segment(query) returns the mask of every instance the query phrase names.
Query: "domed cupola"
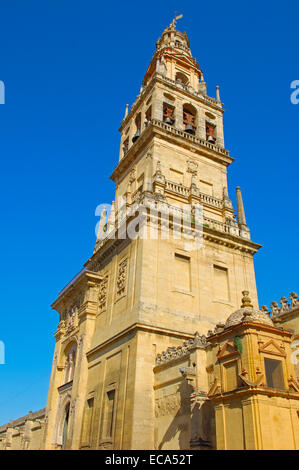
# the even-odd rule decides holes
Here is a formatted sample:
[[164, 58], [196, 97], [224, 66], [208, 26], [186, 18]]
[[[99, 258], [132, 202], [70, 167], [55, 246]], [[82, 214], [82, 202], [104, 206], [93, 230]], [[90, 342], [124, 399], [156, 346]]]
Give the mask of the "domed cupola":
[[228, 328], [239, 323], [244, 322], [252, 322], [266, 324], [270, 326], [274, 326], [271, 318], [265, 313], [260, 310], [254, 309], [250, 299], [248, 290], [242, 292], [243, 295], [241, 308], [231, 314], [227, 319], [224, 328]]

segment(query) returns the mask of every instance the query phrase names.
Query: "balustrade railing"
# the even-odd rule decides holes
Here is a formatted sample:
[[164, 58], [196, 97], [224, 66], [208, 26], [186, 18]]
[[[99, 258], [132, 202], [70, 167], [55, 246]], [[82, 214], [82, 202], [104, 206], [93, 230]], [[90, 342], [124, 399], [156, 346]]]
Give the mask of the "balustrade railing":
[[[182, 221], [186, 221], [186, 211], [182, 208], [164, 202], [162, 203], [153, 199], [148, 207], [145, 201], [145, 198], [143, 193], [136, 192], [136, 195], [139, 194], [139, 199], [136, 204], [128, 205], [125, 204], [121, 209], [115, 211], [115, 218], [113, 222], [113, 230], [106, 232], [102, 238], [97, 240], [96, 246], [94, 251], [96, 252], [101, 247], [106, 244], [109, 239], [119, 238], [116, 231], [125, 225], [130, 217], [136, 217], [139, 211], [138, 205], [150, 209], [156, 209], [157, 213], [159, 213], [174, 216]], [[204, 216], [203, 217], [203, 230], [205, 227], [220, 232], [230, 234], [236, 236], [240, 236], [240, 231], [237, 224], [230, 225], [226, 223]], [[172, 187], [181, 191], [189, 190], [187, 188], [172, 182]], [[190, 221], [192, 221], [192, 216], [190, 212]], [[218, 202], [220, 201], [215, 198]]]
[[194, 136], [181, 130], [176, 128], [171, 125], [165, 123], [165, 122], [155, 119], [151, 119], [151, 124], [160, 128], [168, 131], [175, 135], [180, 136], [197, 144], [199, 144], [205, 147], [223, 154], [224, 155], [229, 156], [229, 151], [217, 145], [209, 143], [209, 142], [197, 136]]

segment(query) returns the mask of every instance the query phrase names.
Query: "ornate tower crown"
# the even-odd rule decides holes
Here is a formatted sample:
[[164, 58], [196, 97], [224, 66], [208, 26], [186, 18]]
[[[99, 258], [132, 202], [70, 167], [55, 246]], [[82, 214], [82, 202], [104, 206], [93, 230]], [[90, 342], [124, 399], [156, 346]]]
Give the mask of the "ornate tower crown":
[[176, 20], [180, 17], [176, 17], [169, 26], [165, 28], [161, 36], [156, 43], [156, 51], [144, 77], [143, 84], [146, 86], [156, 71], [161, 73], [169, 78], [185, 85], [190, 85], [194, 88], [195, 83], [202, 79], [203, 81], [203, 76], [202, 72], [199, 68], [197, 61], [193, 57], [189, 45], [189, 40], [186, 33], [182, 33], [176, 29]]

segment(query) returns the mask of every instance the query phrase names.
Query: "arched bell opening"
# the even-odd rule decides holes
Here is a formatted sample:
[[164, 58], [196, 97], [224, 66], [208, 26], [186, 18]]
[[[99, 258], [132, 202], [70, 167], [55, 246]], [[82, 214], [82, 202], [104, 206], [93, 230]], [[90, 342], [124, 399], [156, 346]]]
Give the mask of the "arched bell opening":
[[175, 122], [175, 107], [166, 103], [163, 103], [163, 122], [167, 123], [165, 124], [173, 125]]
[[136, 130], [135, 134], [132, 139], [132, 142], [135, 143], [140, 136], [141, 132], [141, 113], [138, 113], [138, 114], [135, 119], [135, 124]]
[[196, 129], [196, 123], [197, 113], [196, 109], [193, 105], [189, 104], [184, 104], [183, 109], [183, 123], [184, 131], [190, 134], [195, 135]]
[[206, 140], [211, 143], [215, 143], [216, 141], [216, 125], [210, 122], [206, 121]]
[[175, 77], [175, 81], [180, 84], [184, 85], [188, 85], [189, 81], [188, 76], [181, 72], [177, 72]]
[[150, 107], [146, 110], [145, 115], [145, 127], [147, 127], [150, 122], [152, 118], [152, 106], [148, 106]]
[[123, 142], [123, 155], [126, 155], [127, 151], [128, 153], [129, 145], [129, 137], [127, 137]]

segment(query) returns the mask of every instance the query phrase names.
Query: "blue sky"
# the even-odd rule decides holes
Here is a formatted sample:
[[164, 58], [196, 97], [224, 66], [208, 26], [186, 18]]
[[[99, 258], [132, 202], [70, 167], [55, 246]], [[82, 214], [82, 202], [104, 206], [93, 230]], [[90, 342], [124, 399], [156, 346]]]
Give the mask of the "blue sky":
[[0, 424], [45, 406], [58, 316], [50, 307], [58, 292], [80, 269], [92, 252], [95, 240], [94, 228], [97, 220], [94, 214], [96, 205], [113, 200], [114, 183], [108, 178], [118, 160], [119, 137], [118, 129], [127, 103], [134, 101], [162, 30], [171, 22], [175, 10], [184, 15], [177, 28], [188, 33], [192, 51], [204, 73], [210, 96], [215, 96], [215, 88], [218, 84], [226, 112], [224, 120], [226, 146], [236, 160], [229, 169], [229, 189], [231, 198], [235, 201], [235, 186], [241, 185], [247, 219], [254, 240], [264, 246], [254, 258], [260, 304], [267, 304], [298, 288], [298, 183], [299, 105], [290, 104], [290, 82], [299, 78], [298, 61], [298, 2], [247, 1], [179, 2], [136, 2], [100, 2], [95, 0], [1, 1], [0, 17], [0, 78], [6, 86], [6, 104], [0, 106], [1, 208], [1, 290], [0, 305], [1, 319], [0, 338], [6, 346], [6, 365], [0, 365]]

